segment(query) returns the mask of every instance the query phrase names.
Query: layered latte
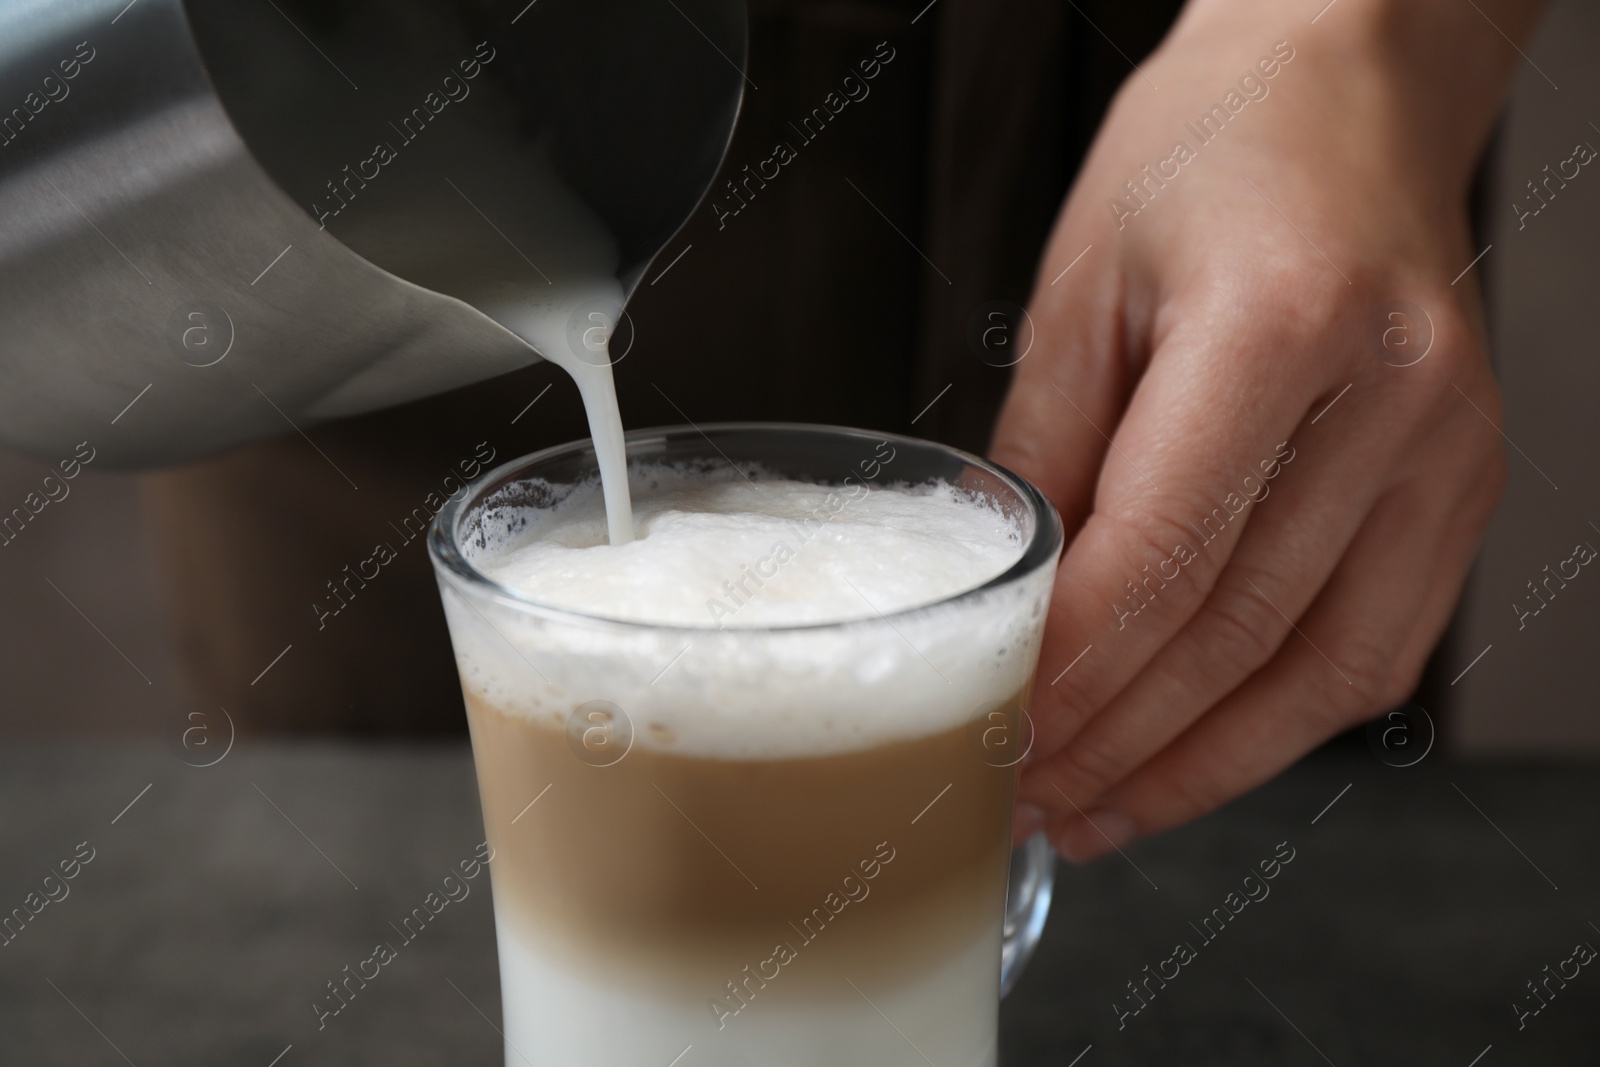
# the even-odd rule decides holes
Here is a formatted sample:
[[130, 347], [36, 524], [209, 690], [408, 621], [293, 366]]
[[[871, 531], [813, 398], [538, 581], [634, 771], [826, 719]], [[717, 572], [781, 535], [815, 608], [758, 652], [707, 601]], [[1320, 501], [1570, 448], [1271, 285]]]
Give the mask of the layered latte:
[[992, 501], [947, 484], [859, 486], [859, 494], [728, 465], [719, 469], [633, 468], [634, 539], [609, 544], [600, 488], [521, 486], [487, 498], [471, 514], [464, 552], [495, 589], [491, 596], [446, 585], [445, 600], [466, 695], [492, 861], [508, 1063], [696, 1065], [992, 1065], [1013, 780], [1046, 591], [1037, 580], [984, 586], [1020, 557], [1021, 532]]

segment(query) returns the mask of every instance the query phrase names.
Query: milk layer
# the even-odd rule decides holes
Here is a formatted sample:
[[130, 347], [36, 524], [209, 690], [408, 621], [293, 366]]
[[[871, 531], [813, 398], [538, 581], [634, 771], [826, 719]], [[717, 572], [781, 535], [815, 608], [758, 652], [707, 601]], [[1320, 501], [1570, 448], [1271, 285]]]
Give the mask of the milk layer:
[[[653, 997], [602, 985], [553, 965], [524, 946], [508, 923], [497, 923], [507, 1064], [559, 1064], [619, 1067], [680, 1062], [698, 1067], [817, 1067], [822, 1064], [886, 1067], [993, 1067], [996, 1063], [998, 927], [967, 945], [938, 966], [896, 986], [852, 989], [849, 975], [838, 975], [838, 996], [824, 1001], [788, 997], [780, 979], [761, 989], [738, 1015], [717, 1019], [699, 990], [685, 989], [678, 999]], [[804, 953], [793, 966], [805, 965]]]

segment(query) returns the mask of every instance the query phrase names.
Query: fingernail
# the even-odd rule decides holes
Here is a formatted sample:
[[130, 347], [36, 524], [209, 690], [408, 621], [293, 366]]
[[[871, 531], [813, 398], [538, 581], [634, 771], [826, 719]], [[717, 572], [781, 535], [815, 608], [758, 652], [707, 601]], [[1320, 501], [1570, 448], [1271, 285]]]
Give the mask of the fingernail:
[[1046, 818], [1044, 812], [1033, 804], [1019, 803], [1015, 810], [1012, 823], [1012, 840], [1014, 845], [1019, 844], [1043, 828]]
[[1071, 819], [1054, 834], [1053, 844], [1062, 857], [1074, 863], [1085, 863], [1123, 847], [1137, 837], [1138, 832], [1133, 820], [1123, 813], [1108, 806], [1097, 806]]

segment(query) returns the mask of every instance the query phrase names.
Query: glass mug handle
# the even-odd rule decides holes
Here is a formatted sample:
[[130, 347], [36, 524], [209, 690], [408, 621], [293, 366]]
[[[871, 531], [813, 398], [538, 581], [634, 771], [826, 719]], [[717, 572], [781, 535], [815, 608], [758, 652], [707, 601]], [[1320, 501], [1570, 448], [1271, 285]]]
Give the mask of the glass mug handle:
[[1020, 978], [1040, 939], [1050, 907], [1054, 883], [1055, 863], [1054, 853], [1043, 833], [1036, 833], [1012, 852], [1004, 914], [1001, 960], [1000, 994], [1002, 998], [1010, 993]]

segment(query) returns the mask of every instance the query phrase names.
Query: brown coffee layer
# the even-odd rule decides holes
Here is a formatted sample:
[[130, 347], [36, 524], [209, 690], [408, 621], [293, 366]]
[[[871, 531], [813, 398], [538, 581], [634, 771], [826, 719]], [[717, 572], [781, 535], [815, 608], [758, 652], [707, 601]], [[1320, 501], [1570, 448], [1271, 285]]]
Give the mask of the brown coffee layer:
[[609, 981], [692, 988], [691, 996], [709, 995], [753, 972], [783, 972], [783, 986], [796, 995], [824, 987], [836, 996], [840, 972], [860, 982], [891, 981], [935, 966], [978, 937], [996, 936], [1004, 896], [1015, 771], [996, 737], [1018, 738], [1022, 693], [1004, 702], [979, 725], [844, 754], [787, 760], [735, 760], [681, 756], [640, 742], [610, 767], [580, 760], [564, 732], [501, 712], [468, 693], [467, 703], [493, 870], [497, 917], [533, 950], [553, 963]]

